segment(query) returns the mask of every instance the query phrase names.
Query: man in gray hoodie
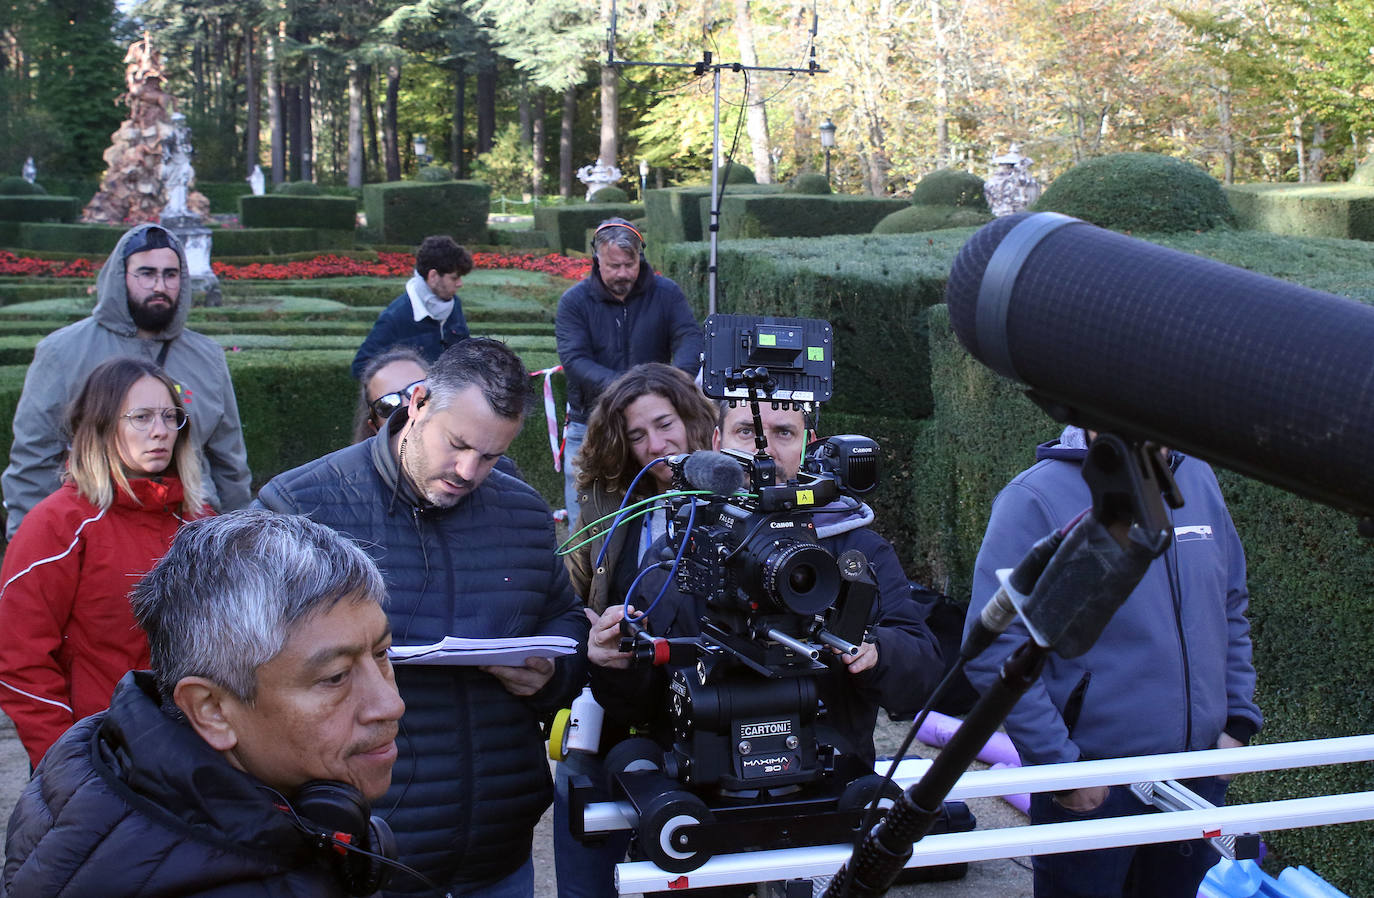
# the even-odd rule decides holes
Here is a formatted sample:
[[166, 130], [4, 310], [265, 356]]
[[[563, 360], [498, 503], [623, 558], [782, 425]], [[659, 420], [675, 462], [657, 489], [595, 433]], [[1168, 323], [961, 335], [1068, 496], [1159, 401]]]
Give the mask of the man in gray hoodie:
[[6, 537], [13, 537], [24, 515], [38, 502], [57, 489], [69, 436], [62, 431], [66, 407], [94, 367], [113, 356], [130, 356], [155, 361], [174, 379], [188, 414], [193, 442], [201, 452], [208, 501], [220, 512], [245, 507], [251, 499], [250, 476], [235, 395], [222, 348], [215, 341], [184, 327], [191, 303], [191, 287], [184, 250], [175, 235], [156, 225], [142, 224], [125, 233], [101, 269], [97, 278], [98, 301], [90, 317], [49, 334], [37, 345], [15, 413], [9, 464], [0, 480], [7, 516]]

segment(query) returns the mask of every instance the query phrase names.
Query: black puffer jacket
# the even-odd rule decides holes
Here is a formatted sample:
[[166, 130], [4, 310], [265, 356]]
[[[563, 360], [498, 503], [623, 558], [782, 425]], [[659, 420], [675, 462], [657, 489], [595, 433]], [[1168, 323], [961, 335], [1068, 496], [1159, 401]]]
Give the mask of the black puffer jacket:
[[563, 293], [556, 315], [557, 351], [567, 379], [567, 401], [570, 421], [585, 423], [601, 392], [615, 377], [637, 364], [652, 362], [670, 364], [696, 377], [703, 345], [703, 334], [680, 287], [671, 280], [656, 274], [641, 254], [639, 277], [623, 302], [613, 297], [603, 284], [596, 259], [589, 276]]
[[117, 686], [109, 710], [80, 721], [53, 746], [21, 795], [9, 823], [3, 883], [0, 893], [12, 898], [201, 896], [207, 898], [309, 898], [344, 894], [331, 870], [254, 778], [232, 767], [188, 726], [161, 711], [150, 673], [128, 673]]
[[[433, 643], [448, 635], [487, 637], [545, 634], [569, 636], [585, 643], [588, 625], [555, 549], [554, 527], [548, 506], [529, 485], [497, 469], [452, 509], [426, 505], [399, 474], [388, 436], [405, 422], [405, 414], [395, 415], [389, 428], [375, 437], [278, 476], [263, 488], [257, 502], [272, 510], [305, 515], [356, 540], [378, 563], [387, 587], [395, 645]], [[553, 680], [528, 700], [513, 696], [492, 676], [473, 667], [397, 666], [397, 683], [406, 704], [390, 791], [373, 808], [394, 829], [401, 859], [441, 885], [482, 883], [510, 874], [528, 858], [533, 828], [553, 797], [540, 719], [566, 704], [585, 677], [585, 654], [559, 661]], [[412, 881], [398, 876], [392, 889], [412, 888]]]

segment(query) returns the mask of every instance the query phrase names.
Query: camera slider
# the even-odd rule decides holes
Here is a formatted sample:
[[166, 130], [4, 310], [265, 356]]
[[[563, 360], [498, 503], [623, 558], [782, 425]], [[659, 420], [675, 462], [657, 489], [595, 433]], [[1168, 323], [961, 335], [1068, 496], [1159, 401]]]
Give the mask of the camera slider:
[[[851, 842], [867, 806], [883, 783], [883, 776], [871, 772], [850, 781], [832, 777], [799, 789], [739, 797], [716, 795], [704, 798], [653, 766], [654, 761], [641, 755], [658, 749], [650, 740], [632, 739], [615, 747], [627, 746], [626, 751], [607, 755], [607, 786], [636, 834], [637, 854], [670, 873], [689, 873], [716, 856], [754, 850], [805, 847]], [[595, 801], [598, 790], [588, 776], [575, 776], [570, 782], [570, 825], [575, 837], [583, 841], [597, 840], [582, 829], [586, 807]], [[963, 801], [947, 802], [934, 826], [937, 832], [971, 832], [977, 822]], [[967, 864], [955, 864], [927, 870], [930, 879], [962, 877]], [[901, 790], [889, 781], [883, 804], [888, 804]], [[626, 768], [613, 773], [612, 764]]]

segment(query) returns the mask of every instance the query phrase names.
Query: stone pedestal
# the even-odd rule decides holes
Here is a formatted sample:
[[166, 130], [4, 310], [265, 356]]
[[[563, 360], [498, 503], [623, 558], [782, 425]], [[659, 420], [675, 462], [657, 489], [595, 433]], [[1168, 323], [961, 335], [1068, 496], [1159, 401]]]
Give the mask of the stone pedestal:
[[161, 218], [160, 225], [173, 233], [181, 240], [186, 254], [188, 271], [193, 291], [205, 291], [204, 306], [222, 306], [222, 297], [217, 278], [211, 267], [212, 230], [202, 224], [198, 216], [186, 215]]

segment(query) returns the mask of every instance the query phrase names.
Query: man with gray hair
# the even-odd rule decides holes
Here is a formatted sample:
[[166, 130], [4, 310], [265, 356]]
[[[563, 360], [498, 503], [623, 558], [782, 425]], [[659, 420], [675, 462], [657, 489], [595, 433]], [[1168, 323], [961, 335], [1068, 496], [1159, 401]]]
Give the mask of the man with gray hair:
[[[450, 637], [569, 636], [584, 644], [588, 625], [558, 557], [550, 508], [532, 487], [495, 466], [521, 428], [529, 387], [525, 367], [505, 343], [473, 337], [444, 351], [431, 367], [427, 379], [374, 437], [277, 476], [261, 490], [258, 502], [274, 510], [303, 514], [356, 540], [381, 566], [391, 602], [389, 610], [398, 645], [429, 645]], [[558, 659], [526, 657], [523, 664], [475, 667], [415, 664], [399, 667], [396, 680], [409, 709], [401, 735], [393, 786], [382, 803], [396, 836], [400, 859], [455, 894], [512, 896], [533, 894], [532, 833], [553, 795], [540, 722], [565, 705], [586, 676], [583, 655]]]
[[587, 418], [601, 393], [614, 378], [637, 364], [652, 362], [670, 364], [696, 377], [704, 344], [701, 330], [679, 285], [655, 272], [643, 254], [645, 243], [641, 232], [625, 219], [611, 218], [598, 225], [593, 237], [593, 263], [589, 276], [562, 294], [556, 315], [557, 351], [567, 379], [567, 415], [563, 455], [565, 504], [570, 528], [576, 528], [578, 507], [575, 460], [585, 435]]
[[[105, 711], [77, 723], [49, 750], [15, 807], [7, 832], [2, 894], [32, 898], [62, 894], [129, 896], [153, 894], [258, 896], [362, 894], [376, 889], [375, 881], [351, 878], [360, 869], [336, 858], [337, 840], [377, 852], [366, 804], [383, 796], [390, 781], [399, 721], [404, 710], [387, 655], [391, 641], [382, 578], [369, 556], [328, 528], [300, 518], [253, 510], [197, 520], [180, 530], [170, 550], [133, 590], [134, 615], [150, 640], [153, 671], [126, 674]], [[348, 831], [310, 815], [320, 789], [346, 797], [356, 810], [357, 826]]]

